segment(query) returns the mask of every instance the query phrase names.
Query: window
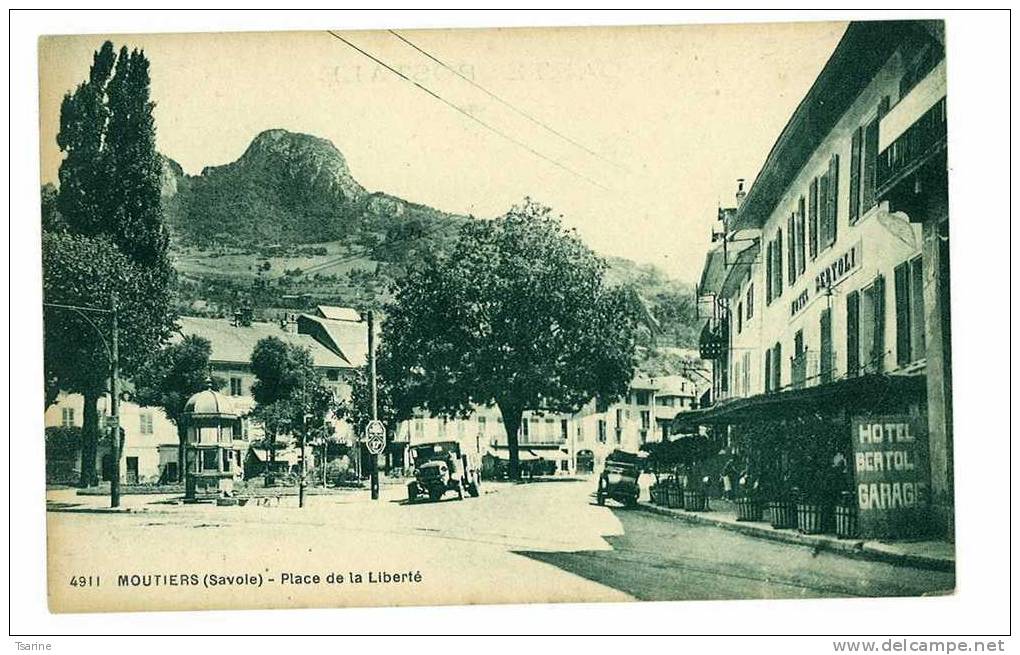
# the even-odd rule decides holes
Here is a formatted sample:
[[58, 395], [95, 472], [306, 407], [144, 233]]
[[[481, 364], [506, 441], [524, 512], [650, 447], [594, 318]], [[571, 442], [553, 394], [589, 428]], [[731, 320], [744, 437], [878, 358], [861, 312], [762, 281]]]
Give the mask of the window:
[[202, 456], [202, 470], [209, 471], [214, 471], [218, 470], [219, 454], [219, 448], [206, 448], [201, 450]]
[[796, 218], [796, 237], [797, 247], [796, 251], [797, 269], [797, 275], [803, 274], [806, 270], [805, 244], [806, 240], [805, 211], [805, 198], [800, 196], [797, 207]]
[[745, 301], [746, 319], [749, 320], [753, 318], [754, 300], [754, 288], [753, 284], [749, 284], [746, 293]]
[[764, 376], [763, 374], [764, 388], [765, 392], [768, 393], [772, 391], [772, 382], [773, 378], [772, 367], [772, 349], [766, 349], [764, 357]]
[[651, 413], [647, 409], [640, 412], [641, 427], [644, 431], [650, 428], [651, 421], [650, 417]]
[[420, 439], [424, 438], [424, 420], [420, 417], [416, 417], [414, 421], [414, 429], [416, 437]]
[[812, 181], [809, 187], [808, 210], [808, 247], [810, 256], [813, 261], [816, 258], [818, 253], [818, 207], [819, 185], [819, 180], [816, 176]]
[[622, 428], [624, 420], [623, 417], [623, 409], [617, 408], [615, 413], [616, 425], [617, 429]]
[[788, 284], [792, 287], [795, 283], [797, 278], [796, 237], [796, 215], [795, 212], [789, 215], [787, 222], [787, 234], [788, 238], [787, 255], [787, 274]]
[[153, 434], [153, 415], [149, 412], [144, 412], [139, 415], [140, 425], [140, 433], [143, 435], [149, 435]]
[[650, 398], [650, 393], [647, 391], [638, 391], [635, 395], [636, 400], [636, 404], [641, 405], [648, 405]]
[[778, 390], [782, 388], [782, 351], [781, 344], [777, 342], [774, 346], [772, 360], [773, 360], [773, 379], [772, 386], [773, 390]]
[[242, 396], [242, 381], [240, 377], [230, 377], [230, 396]]
[[556, 432], [555, 419], [551, 418], [546, 418], [545, 423], [544, 433], [544, 437], [547, 442], [551, 442], [555, 440], [556, 436]]
[[884, 338], [885, 318], [885, 308], [884, 277], [878, 276], [872, 285], [862, 290], [860, 301], [860, 348], [863, 370], [868, 373], [881, 373], [884, 369], [885, 342]]
[[606, 433], [607, 429], [606, 420], [604, 419], [599, 419], [597, 425], [597, 438], [599, 443], [606, 443], [607, 439]]
[[776, 258], [776, 262], [774, 267], [776, 288], [774, 296], [779, 298], [782, 294], [783, 286], [783, 277], [782, 273], [783, 263], [783, 234], [780, 228], [776, 235], [776, 245], [774, 250], [774, 254]]
[[838, 154], [833, 154], [829, 162], [828, 172], [821, 179], [820, 193], [823, 207], [820, 213], [820, 249], [826, 248], [835, 242], [837, 234], [837, 207], [838, 185], [839, 159]]
[[743, 320], [743, 303], [738, 303], [737, 310], [737, 324], [736, 328], [737, 334], [740, 334], [742, 330]]
[[330, 369], [326, 371], [326, 376], [329, 381], [339, 381], [339, 371], [336, 369]]
[[847, 351], [847, 376], [855, 376], [859, 373], [860, 365], [859, 355], [860, 351], [859, 329], [860, 323], [859, 317], [860, 311], [859, 292], [853, 291], [848, 294], [846, 299]]
[[820, 345], [819, 350], [820, 354], [819, 371], [820, 383], [825, 384], [832, 381], [833, 363], [831, 310], [828, 308], [824, 308], [820, 317]]
[[850, 183], [849, 214], [849, 221], [852, 225], [860, 217], [860, 202], [861, 190], [860, 186], [861, 178], [861, 153], [864, 128], [860, 126], [853, 134], [851, 142]]
[[73, 407], [63, 407], [61, 410], [61, 427], [74, 427], [75, 423], [75, 411]]
[[876, 202], [875, 196], [878, 152], [879, 120], [876, 116], [866, 127], [864, 131], [861, 169], [862, 169], [860, 200], [861, 205], [860, 214], [866, 213]]
[[772, 283], [773, 273], [772, 269], [773, 263], [773, 242], [769, 241], [766, 246], [766, 258], [765, 256], [766, 272], [765, 280], [766, 288], [766, 305], [770, 304], [773, 298], [772, 291]]
[[896, 267], [894, 273], [896, 318], [897, 363], [900, 367], [924, 357], [925, 352], [925, 342], [923, 308], [923, 278], [921, 258], [917, 257]]

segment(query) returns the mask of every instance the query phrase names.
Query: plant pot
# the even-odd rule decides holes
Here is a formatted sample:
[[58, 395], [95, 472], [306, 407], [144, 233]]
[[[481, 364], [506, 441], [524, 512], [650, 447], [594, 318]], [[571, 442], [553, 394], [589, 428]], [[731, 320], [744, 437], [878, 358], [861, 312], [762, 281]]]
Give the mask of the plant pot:
[[680, 490], [674, 485], [669, 485], [667, 488], [667, 506], [670, 508], [682, 508], [682, 498]]
[[823, 504], [815, 503], [803, 502], [797, 504], [797, 527], [800, 532], [806, 534], [819, 534], [825, 532], [828, 528], [830, 513], [829, 508]]
[[707, 498], [704, 492], [699, 490], [686, 490], [683, 492], [684, 504], [684, 508], [690, 511], [706, 511], [708, 508]]
[[736, 510], [736, 517], [738, 521], [762, 521], [762, 505], [755, 499], [748, 497], [738, 497], [734, 502]]
[[843, 505], [838, 505], [835, 509], [835, 529], [837, 538], [854, 538], [858, 536], [857, 508], [855, 506]]
[[770, 520], [772, 527], [777, 529], [786, 528], [793, 528], [797, 527], [797, 507], [795, 503], [788, 501], [771, 501], [769, 505]]

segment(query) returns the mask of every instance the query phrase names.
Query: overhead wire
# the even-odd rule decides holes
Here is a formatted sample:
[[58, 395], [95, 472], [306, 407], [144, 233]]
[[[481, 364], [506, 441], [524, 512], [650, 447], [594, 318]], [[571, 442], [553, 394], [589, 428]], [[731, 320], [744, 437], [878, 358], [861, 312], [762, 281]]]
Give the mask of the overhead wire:
[[462, 107], [446, 99], [424, 85], [412, 79], [400, 71], [331, 30], [326, 30], [330, 35], [402, 79], [491, 132], [511, 142], [543, 160], [603, 190], [610, 190], [606, 186], [552, 158], [545, 155], [527, 144], [484, 121]]

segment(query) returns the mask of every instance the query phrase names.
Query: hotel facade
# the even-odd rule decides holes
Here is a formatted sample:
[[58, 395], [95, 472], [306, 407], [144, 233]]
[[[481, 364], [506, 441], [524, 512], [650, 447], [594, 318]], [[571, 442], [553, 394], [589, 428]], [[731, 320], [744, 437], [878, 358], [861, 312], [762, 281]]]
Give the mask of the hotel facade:
[[[726, 432], [753, 454], [767, 437], [791, 450], [814, 448], [824, 437], [831, 444], [811, 462], [786, 451], [764, 467], [800, 482], [802, 490], [813, 480], [802, 469], [846, 460], [846, 488], [857, 495], [863, 524], [882, 536], [906, 536], [930, 529], [952, 538], [952, 451], [948, 293], [948, 220], [946, 208], [946, 83], [943, 26], [937, 21], [851, 23], [838, 46], [783, 130], [746, 195], [741, 183], [734, 208], [721, 210], [699, 284], [700, 308], [706, 319], [701, 336], [701, 355], [713, 362], [712, 407], [682, 414], [677, 424], [687, 432], [705, 426]], [[902, 457], [912, 468], [897, 480], [874, 469], [863, 435], [874, 425], [909, 424], [913, 442], [903, 446]], [[912, 500], [905, 504], [902, 493], [908, 483]]]

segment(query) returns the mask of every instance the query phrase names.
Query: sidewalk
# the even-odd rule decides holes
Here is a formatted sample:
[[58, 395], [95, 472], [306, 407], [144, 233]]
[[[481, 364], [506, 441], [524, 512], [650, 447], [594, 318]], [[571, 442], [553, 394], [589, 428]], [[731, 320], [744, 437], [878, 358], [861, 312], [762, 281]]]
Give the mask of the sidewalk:
[[754, 537], [811, 547], [816, 549], [856, 558], [940, 571], [955, 571], [955, 551], [952, 544], [939, 540], [882, 542], [856, 539], [839, 539], [830, 534], [816, 535], [803, 534], [794, 529], [775, 529], [767, 522], [747, 522], [737, 521], [732, 502], [720, 499], [710, 499], [710, 511], [696, 512], [654, 505], [647, 501], [641, 501], [638, 506], [642, 510], [661, 515], [738, 532]]

